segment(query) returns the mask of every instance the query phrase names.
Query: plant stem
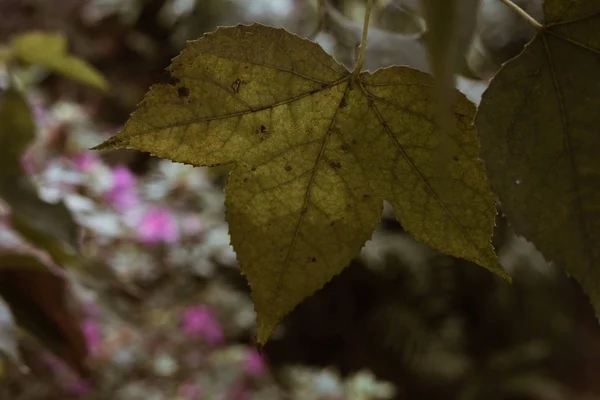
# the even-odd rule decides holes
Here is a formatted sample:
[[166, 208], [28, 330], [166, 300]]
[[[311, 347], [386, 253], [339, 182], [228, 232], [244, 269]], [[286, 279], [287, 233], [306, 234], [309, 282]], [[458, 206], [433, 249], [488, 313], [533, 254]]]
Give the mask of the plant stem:
[[354, 77], [359, 75], [362, 69], [364, 62], [366, 50], [366, 44], [369, 24], [371, 12], [373, 6], [374, 0], [368, 0], [366, 7], [363, 28], [361, 40], [358, 57], [354, 67], [353, 73]]
[[525, 11], [511, 0], [498, 0], [500, 1], [517, 13], [520, 17], [537, 30], [543, 29], [543, 25], [541, 24]]

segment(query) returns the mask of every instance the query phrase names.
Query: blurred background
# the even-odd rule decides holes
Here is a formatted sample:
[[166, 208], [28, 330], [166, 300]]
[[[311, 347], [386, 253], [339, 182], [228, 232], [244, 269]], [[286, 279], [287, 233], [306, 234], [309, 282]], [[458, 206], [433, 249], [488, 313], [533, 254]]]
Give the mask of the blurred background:
[[[15, 223], [16, 201], [0, 204], [0, 261], [8, 272], [0, 272], [0, 349], [3, 354], [0, 371], [0, 400], [96, 399], [151, 400], [174, 399], [290, 399], [307, 400], [428, 399], [577, 400], [600, 399], [600, 327], [581, 288], [542, 258], [532, 245], [515, 235], [500, 213], [493, 242], [514, 283], [510, 285], [476, 265], [437, 253], [407, 236], [388, 206], [374, 235], [350, 266], [290, 314], [263, 349], [254, 346], [255, 317], [247, 286], [230, 245], [223, 207], [227, 169], [192, 168], [134, 151], [92, 152], [88, 150], [119, 130], [142, 97], [187, 42], [221, 26], [255, 21], [284, 28], [316, 42], [350, 69], [355, 59], [366, 4], [361, 0], [0, 0], [0, 44], [8, 44], [15, 35], [32, 31], [57, 32], [66, 36], [69, 51], [99, 69], [111, 86], [106, 93], [36, 66], [19, 65], [18, 77], [25, 89], [35, 125], [35, 140], [21, 156], [24, 169], [40, 200], [63, 207], [60, 222], [77, 235], [78, 270], [56, 264], [55, 249], [45, 241], [34, 241]], [[534, 33], [497, 0], [482, 0], [476, 34], [465, 56], [458, 87], [476, 102], [502, 63], [517, 55]], [[380, 0], [373, 11], [365, 68], [371, 70], [396, 64], [429, 70], [423, 42], [424, 26], [416, 0]], [[59, 232], [56, 208], [36, 207], [20, 216], [40, 224], [49, 232]], [[59, 273], [52, 280], [18, 272], [34, 259]], [[516, 1], [541, 21], [541, 0]], [[0, 88], [8, 88], [8, 74], [0, 56]]]

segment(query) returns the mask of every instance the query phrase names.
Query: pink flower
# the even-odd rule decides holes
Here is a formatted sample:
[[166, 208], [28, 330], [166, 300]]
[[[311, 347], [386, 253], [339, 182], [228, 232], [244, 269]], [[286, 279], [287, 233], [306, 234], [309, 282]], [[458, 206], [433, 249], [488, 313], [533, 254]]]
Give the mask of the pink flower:
[[43, 124], [48, 117], [48, 113], [42, 106], [39, 102], [34, 101], [30, 100], [29, 103], [31, 111], [35, 121], [38, 126]]
[[21, 164], [24, 170], [28, 175], [32, 175], [36, 173], [38, 169], [38, 167], [35, 154], [31, 150], [31, 148], [28, 148], [22, 153], [20, 158]]
[[91, 319], [87, 319], [83, 321], [81, 329], [85, 337], [88, 348], [91, 353], [96, 353], [100, 347], [101, 339], [100, 331], [99, 327], [97, 323]]
[[73, 157], [72, 161], [76, 168], [80, 171], [85, 172], [91, 169], [95, 164], [99, 162], [99, 158], [94, 153], [90, 152], [85, 152], [77, 154]]
[[244, 360], [244, 370], [248, 375], [255, 376], [261, 375], [264, 371], [265, 367], [265, 361], [264, 359], [258, 350], [254, 348], [249, 348], [246, 352]]
[[143, 214], [137, 228], [138, 237], [141, 242], [147, 244], [152, 244], [160, 242], [173, 243], [179, 239], [179, 229], [176, 221], [172, 214], [167, 209], [160, 207], [151, 207]]
[[220, 325], [214, 313], [207, 307], [203, 305], [199, 305], [189, 307], [184, 311], [181, 320], [181, 325], [183, 332], [191, 336], [201, 336], [208, 344], [215, 344], [220, 343], [223, 339], [223, 333]]
[[120, 211], [124, 211], [140, 202], [139, 195], [137, 188], [137, 182], [136, 178], [130, 170], [123, 166], [117, 166], [112, 171], [112, 183], [111, 187], [106, 194], [107, 201]]

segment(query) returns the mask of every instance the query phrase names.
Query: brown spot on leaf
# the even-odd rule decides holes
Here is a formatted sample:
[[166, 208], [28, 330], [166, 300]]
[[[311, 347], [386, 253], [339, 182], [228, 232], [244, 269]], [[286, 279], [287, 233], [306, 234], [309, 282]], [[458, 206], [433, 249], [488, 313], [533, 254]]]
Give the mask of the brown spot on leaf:
[[343, 152], [347, 152], [349, 150], [349, 146], [345, 144], [344, 144], [340, 146], [340, 150]]
[[251, 171], [254, 171], [252, 172], [256, 171], [256, 167], [252, 166], [254, 167], [251, 167]]
[[243, 82], [242, 80], [238, 78], [230, 86], [233, 92], [237, 94], [238, 93]]
[[158, 82], [163, 84], [174, 85], [172, 86], [176, 85], [181, 81], [177, 78], [172, 76], [170, 72], [166, 70], [164, 70], [159, 77]]
[[177, 90], [178, 96], [181, 97], [188, 97], [190, 92], [188, 88], [184, 87], [179, 87]]
[[341, 167], [341, 163], [340, 163], [336, 161], [331, 161], [333, 162], [329, 162], [331, 163], [329, 164], [331, 168], [336, 169], [340, 169]]
[[260, 127], [259, 127], [254, 130], [254, 134], [259, 135], [259, 140], [261, 140], [262, 141], [266, 139], [269, 133], [267, 129], [264, 125], [260, 125]]
[[311, 260], [311, 262], [315, 263], [316, 261], [317, 263], [317, 259], [314, 257], [312, 257]]
[[293, 168], [289, 165], [287, 165], [283, 168], [288, 172], [290, 172], [292, 169]]

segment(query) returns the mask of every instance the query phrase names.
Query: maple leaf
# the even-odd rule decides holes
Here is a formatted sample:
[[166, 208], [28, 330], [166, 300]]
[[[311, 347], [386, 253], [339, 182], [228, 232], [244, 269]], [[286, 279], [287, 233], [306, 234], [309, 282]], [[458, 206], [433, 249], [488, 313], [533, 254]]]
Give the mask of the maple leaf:
[[233, 247], [250, 285], [258, 320], [258, 341], [263, 344], [281, 318], [345, 268], [372, 234], [381, 217], [383, 199], [391, 202], [403, 226], [417, 239], [451, 255], [468, 259], [506, 277], [490, 243], [496, 210], [482, 162], [478, 158], [479, 144], [471, 123], [476, 107], [458, 92], [449, 136], [453, 144], [452, 162], [440, 169], [433, 153], [442, 137], [435, 123], [434, 82], [429, 75], [403, 66], [353, 75], [315, 44], [282, 30], [257, 24], [223, 28], [189, 44], [173, 61], [163, 82], [153, 85], [122, 131], [94, 149], [136, 148], [178, 162], [201, 166], [234, 163], [226, 189], [226, 213]]
[[482, 154], [486, 162], [491, 182], [516, 232], [534, 243], [549, 261], [555, 261], [579, 282], [590, 297], [598, 317], [600, 317], [600, 207], [600, 132], [600, 81], [596, 78], [600, 65], [600, 0], [545, 0], [544, 5], [544, 18], [546, 22], [520, 55], [505, 65], [493, 80], [482, 98], [476, 121], [482, 144]]

